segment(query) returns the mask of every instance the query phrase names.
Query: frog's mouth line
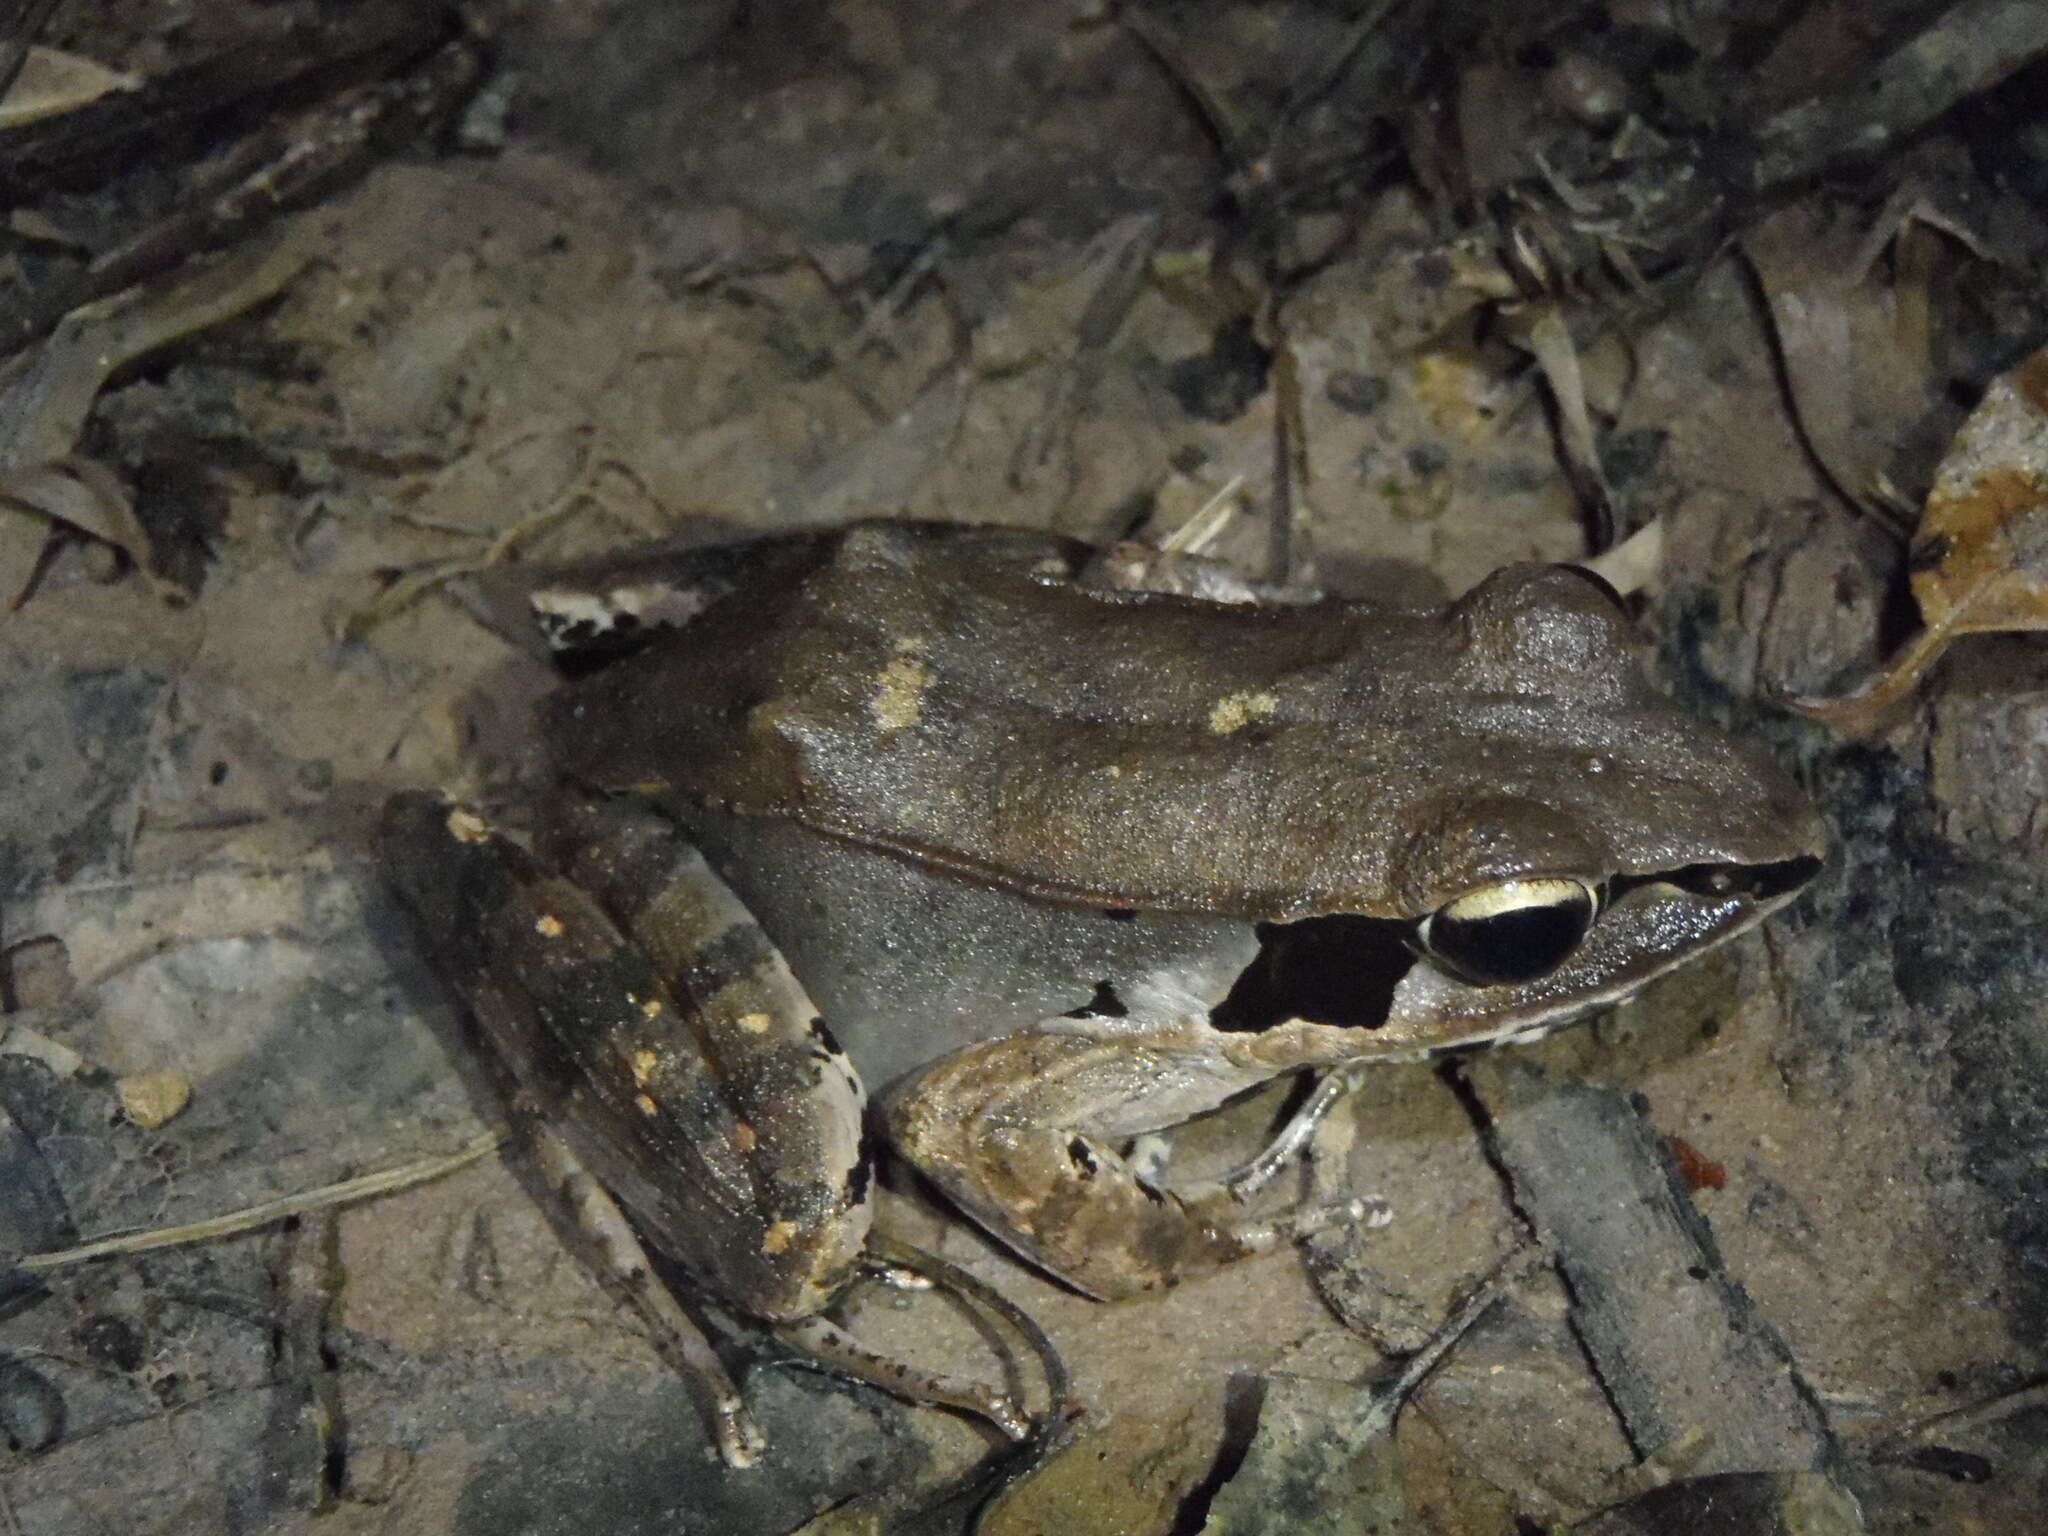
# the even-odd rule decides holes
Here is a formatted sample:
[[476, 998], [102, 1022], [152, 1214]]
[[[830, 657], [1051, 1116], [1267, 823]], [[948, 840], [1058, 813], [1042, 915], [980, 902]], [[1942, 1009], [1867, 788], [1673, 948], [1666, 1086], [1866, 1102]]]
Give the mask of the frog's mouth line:
[[[1213, 1028], [1256, 1033], [1295, 1018], [1343, 1028], [1381, 1031], [1395, 1014], [1398, 989], [1419, 968], [1462, 1006], [1446, 1007], [1433, 1048], [1536, 1037], [1597, 1007], [1616, 1001], [1643, 981], [1748, 928], [1797, 894], [1821, 867], [1816, 857], [1802, 856], [1757, 866], [1699, 863], [1653, 874], [1616, 876], [1600, 891], [1600, 914], [1576, 952], [1553, 970], [1525, 981], [1489, 986], [1466, 983], [1419, 952], [1417, 920], [1338, 915], [1260, 926], [1261, 951], [1210, 1016]], [[1617, 931], [1634, 927], [1644, 932], [1630, 943], [1618, 942]], [[1655, 922], [1643, 917], [1650, 907], [1662, 914]]]

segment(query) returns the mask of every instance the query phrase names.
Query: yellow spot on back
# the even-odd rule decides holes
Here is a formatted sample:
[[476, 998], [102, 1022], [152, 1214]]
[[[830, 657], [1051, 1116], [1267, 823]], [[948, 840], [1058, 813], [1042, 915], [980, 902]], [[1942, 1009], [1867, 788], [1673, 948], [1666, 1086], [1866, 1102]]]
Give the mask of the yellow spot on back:
[[562, 937], [566, 930], [560, 919], [552, 914], [543, 914], [535, 921], [535, 931], [544, 937], [551, 939]]
[[742, 1016], [736, 1021], [739, 1028], [746, 1032], [754, 1034], [766, 1034], [770, 1029], [773, 1022], [771, 1015], [764, 1012], [751, 1012]]
[[641, 1002], [640, 1007], [644, 1017], [651, 1019], [658, 1017], [663, 1012], [663, 1005], [660, 999], [650, 998]]
[[655, 1099], [645, 1093], [641, 1093], [635, 1096], [635, 1104], [644, 1115], [651, 1117], [658, 1113], [658, 1105]]
[[928, 648], [928, 642], [919, 636], [896, 642], [896, 655], [877, 673], [875, 694], [869, 701], [870, 712], [884, 730], [900, 730], [918, 724], [922, 717], [922, 697], [935, 680], [935, 675], [916, 655]]
[[649, 1082], [658, 1063], [658, 1057], [654, 1051], [644, 1048], [634, 1052], [631, 1061], [631, 1069], [636, 1084], [644, 1088]]
[[763, 1235], [760, 1246], [761, 1253], [772, 1255], [784, 1252], [791, 1246], [797, 1231], [795, 1222], [782, 1218], [771, 1224]]
[[468, 844], [480, 843], [488, 840], [490, 833], [489, 827], [482, 817], [465, 808], [458, 807], [450, 810], [446, 820], [447, 830], [456, 840]]
[[734, 1146], [742, 1156], [752, 1153], [758, 1144], [758, 1137], [753, 1127], [747, 1122], [741, 1121], [735, 1123], [732, 1135]]
[[1271, 719], [1277, 712], [1279, 700], [1270, 692], [1242, 691], [1225, 696], [1213, 706], [1208, 719], [1208, 729], [1217, 734], [1230, 734], [1257, 720]]

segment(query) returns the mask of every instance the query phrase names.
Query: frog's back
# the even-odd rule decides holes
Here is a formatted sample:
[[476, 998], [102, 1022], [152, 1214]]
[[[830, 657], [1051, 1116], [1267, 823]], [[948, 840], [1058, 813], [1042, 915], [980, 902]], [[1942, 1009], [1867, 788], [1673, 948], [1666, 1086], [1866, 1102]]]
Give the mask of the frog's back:
[[[1625, 623], [1574, 577], [1527, 567], [1435, 615], [1335, 602], [1274, 608], [1095, 590], [1076, 581], [1086, 547], [1036, 534], [897, 523], [762, 542], [760, 559], [678, 634], [564, 691], [551, 726], [560, 766], [587, 785], [780, 820], [1058, 903], [1278, 920], [1341, 911], [1387, 916], [1410, 905], [1394, 878], [1408, 843], [1442, 819], [1447, 801], [1474, 792], [1458, 775], [1479, 764], [1486, 790], [1614, 822], [1615, 783], [1633, 772], [1658, 778], [1667, 821], [1707, 832], [1731, 782], [1755, 774], [1751, 759], [1718, 763], [1691, 726], [1647, 689], [1628, 649]], [[1592, 754], [1605, 775], [1596, 801], [1582, 783]], [[1620, 827], [1617, 841], [1655, 844], [1656, 829]], [[1698, 807], [1670, 816], [1672, 798], [1691, 795]]]

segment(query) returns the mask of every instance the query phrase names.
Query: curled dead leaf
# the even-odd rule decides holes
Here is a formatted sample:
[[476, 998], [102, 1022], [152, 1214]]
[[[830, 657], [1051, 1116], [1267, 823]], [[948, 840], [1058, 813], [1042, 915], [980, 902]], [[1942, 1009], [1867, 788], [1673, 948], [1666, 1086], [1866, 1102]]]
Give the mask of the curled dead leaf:
[[[183, 584], [162, 576], [156, 569], [153, 542], [121, 480], [105, 466], [83, 457], [69, 456], [27, 464], [0, 476], [0, 509], [31, 516], [122, 551], [158, 597], [174, 607], [190, 603], [193, 593]], [[19, 608], [26, 597], [25, 591], [11, 599], [10, 608]]]
[[[59, 459], [25, 466], [0, 479], [0, 493], [14, 510], [64, 524], [78, 532], [130, 549], [132, 540], [122, 534], [122, 522], [133, 514], [122, 485], [110, 471], [88, 460]], [[131, 552], [144, 553], [148, 548], [145, 534]]]
[[1962, 427], [1941, 464], [1911, 548], [1911, 584], [1925, 627], [1895, 655], [1884, 670], [1851, 693], [1832, 699], [1789, 700], [1796, 711], [1852, 735], [1878, 729], [1914, 690], [1951, 641], [1964, 634], [2048, 629], [2048, 348], [1996, 379]]
[[114, 91], [135, 90], [140, 83], [135, 76], [110, 68], [83, 56], [33, 44], [28, 50], [18, 77], [0, 100], [0, 128], [9, 128], [67, 112]]

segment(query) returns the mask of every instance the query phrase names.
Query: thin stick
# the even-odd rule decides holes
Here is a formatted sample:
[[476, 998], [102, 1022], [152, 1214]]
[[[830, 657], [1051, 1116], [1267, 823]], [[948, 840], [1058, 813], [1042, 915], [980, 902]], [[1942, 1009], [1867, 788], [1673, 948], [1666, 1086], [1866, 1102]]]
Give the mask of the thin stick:
[[502, 1127], [476, 1135], [455, 1153], [331, 1184], [194, 1223], [120, 1234], [71, 1248], [21, 1256], [11, 1261], [12, 1266], [34, 1272], [49, 1272], [109, 1255], [134, 1253], [216, 1239], [250, 1231], [279, 1220], [417, 1186], [470, 1165], [498, 1148], [510, 1133]]

